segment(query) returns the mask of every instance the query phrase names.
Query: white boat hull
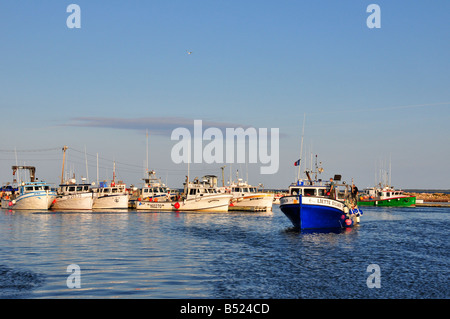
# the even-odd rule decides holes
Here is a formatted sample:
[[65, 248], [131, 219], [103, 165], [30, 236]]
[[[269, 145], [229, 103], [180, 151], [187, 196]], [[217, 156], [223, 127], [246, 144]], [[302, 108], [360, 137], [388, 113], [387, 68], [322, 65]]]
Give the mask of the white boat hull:
[[136, 201], [136, 210], [145, 210], [166, 211], [172, 211], [177, 210], [173, 207], [176, 202], [157, 202], [145, 200], [140, 200], [142, 201]]
[[179, 211], [198, 211], [219, 212], [228, 212], [230, 200], [232, 199], [232, 195], [224, 195], [220, 195], [208, 196], [202, 197], [190, 198], [180, 203]]
[[53, 205], [50, 207], [54, 210], [88, 210], [92, 209], [93, 205], [93, 197], [91, 192], [86, 194], [65, 195], [58, 197], [53, 201]]
[[56, 197], [56, 193], [52, 192], [34, 192], [18, 196], [15, 200], [6, 199], [2, 199], [1, 204], [3, 208], [19, 210], [47, 210], [51, 205], [53, 201]]
[[129, 195], [127, 194], [118, 194], [120, 195], [115, 195], [101, 196], [94, 198], [94, 200], [92, 208], [95, 209], [127, 209], [128, 207]]
[[201, 196], [185, 199], [187, 200], [174, 201], [162, 202], [138, 201], [136, 204], [136, 210], [144, 210], [167, 211], [189, 211], [222, 212], [227, 212], [230, 201], [232, 197], [231, 195], [221, 194], [220, 195], [206, 196]]
[[271, 211], [272, 209], [274, 199], [273, 195], [267, 194], [256, 194], [235, 198], [233, 200], [228, 209], [233, 211], [237, 210], [254, 211]]

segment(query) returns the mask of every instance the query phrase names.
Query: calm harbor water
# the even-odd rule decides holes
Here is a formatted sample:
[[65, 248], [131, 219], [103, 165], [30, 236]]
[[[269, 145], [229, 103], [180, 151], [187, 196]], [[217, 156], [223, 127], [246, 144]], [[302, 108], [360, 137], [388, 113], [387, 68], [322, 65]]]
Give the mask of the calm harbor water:
[[[398, 208], [365, 208], [360, 226], [336, 233], [302, 232], [294, 230], [277, 205], [271, 213], [160, 213], [128, 211], [108, 212], [25, 212], [0, 210], [0, 298], [22, 298], [26, 299], [47, 298], [194, 298], [223, 299], [253, 298], [257, 299], [340, 298], [446, 299], [450, 297], [449, 275], [450, 251], [449, 237], [450, 229], [450, 209], [434, 207]], [[68, 288], [67, 280], [71, 273], [66, 270], [71, 263], [80, 266], [80, 288]], [[380, 288], [368, 288], [367, 279], [372, 273], [367, 271], [367, 267], [373, 264], [380, 266]]]

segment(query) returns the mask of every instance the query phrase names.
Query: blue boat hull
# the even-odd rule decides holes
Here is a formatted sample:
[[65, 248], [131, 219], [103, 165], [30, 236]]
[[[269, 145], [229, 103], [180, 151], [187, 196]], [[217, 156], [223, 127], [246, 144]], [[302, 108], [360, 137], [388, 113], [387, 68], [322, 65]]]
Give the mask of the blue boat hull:
[[289, 219], [295, 227], [302, 229], [313, 229], [336, 228], [345, 228], [353, 226], [353, 220], [346, 217], [343, 211], [337, 208], [319, 205], [286, 204], [279, 207], [282, 211]]

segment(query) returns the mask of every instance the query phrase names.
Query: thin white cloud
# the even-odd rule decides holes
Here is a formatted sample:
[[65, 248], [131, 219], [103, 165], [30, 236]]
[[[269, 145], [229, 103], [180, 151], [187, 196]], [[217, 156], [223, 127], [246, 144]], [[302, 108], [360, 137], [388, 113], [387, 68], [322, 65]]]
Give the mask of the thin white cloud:
[[[148, 130], [150, 133], [160, 135], [170, 135], [173, 130], [179, 127], [184, 127], [188, 128], [192, 127], [194, 123], [194, 119], [179, 117], [153, 117], [131, 118], [94, 117], [77, 117], [75, 118], [71, 118], [69, 122], [63, 125], [65, 126], [90, 127], [120, 129], [143, 131]], [[234, 128], [239, 127], [246, 128], [250, 125], [243, 125], [234, 123], [218, 122], [203, 120], [202, 124], [204, 128], [211, 127], [215, 127], [223, 130], [227, 128]]]

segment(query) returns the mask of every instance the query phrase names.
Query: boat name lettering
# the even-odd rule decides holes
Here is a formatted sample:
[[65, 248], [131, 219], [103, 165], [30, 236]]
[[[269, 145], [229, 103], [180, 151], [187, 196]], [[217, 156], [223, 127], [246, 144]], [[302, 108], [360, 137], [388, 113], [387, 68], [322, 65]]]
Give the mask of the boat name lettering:
[[323, 198], [307, 198], [309, 203], [314, 204], [312, 203], [323, 204], [329, 206], [340, 208], [343, 208], [343, 204], [337, 201], [329, 199]]
[[146, 204], [152, 208], [163, 208], [164, 206], [164, 204], [152, 203], [148, 203]]

